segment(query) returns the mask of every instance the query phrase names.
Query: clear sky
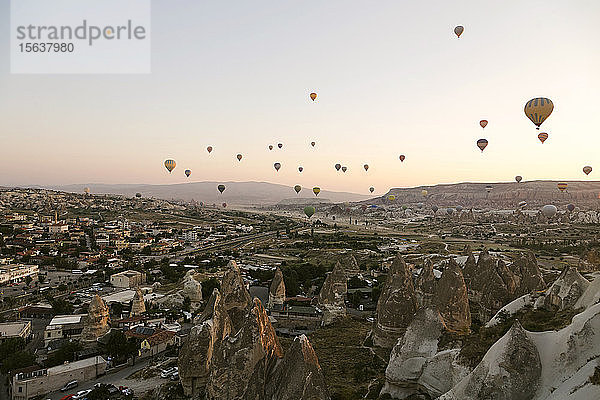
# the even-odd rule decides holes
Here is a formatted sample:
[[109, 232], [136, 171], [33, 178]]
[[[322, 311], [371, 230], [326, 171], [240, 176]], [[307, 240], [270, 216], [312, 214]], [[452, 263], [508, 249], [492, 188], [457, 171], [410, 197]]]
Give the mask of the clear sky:
[[[157, 0], [152, 2], [152, 74], [144, 75], [11, 75], [9, 55], [9, 0], [0, 0], [0, 117], [0, 184], [137, 183], [176, 183], [209, 180], [255, 180], [366, 193], [371, 185], [381, 194], [391, 187], [466, 181], [510, 181], [518, 174], [526, 179], [600, 179], [600, 139], [597, 115], [600, 109], [600, 0], [479, 1], [402, 1], [398, 0], [252, 1]], [[551, 136], [543, 146], [538, 140], [535, 126], [523, 115], [524, 102], [539, 95], [553, 99], [554, 113], [541, 127]], [[176, 159], [178, 165], [171, 176], [162, 165], [166, 158]], [[489, 139], [488, 147], [482, 155], [474, 143], [481, 137]], [[350, 168], [345, 175], [332, 168], [337, 161]], [[458, 40], [452, 29], [460, 23], [466, 30]], [[595, 168], [588, 178], [580, 170], [585, 164]], [[309, 100], [310, 91], [319, 93], [316, 103]], [[490, 120], [483, 132], [479, 125], [480, 119]], [[283, 163], [278, 173], [272, 168], [275, 161]], [[183, 170], [192, 169], [192, 177], [186, 180]], [[245, 155], [241, 163], [234, 158], [238, 152]], [[205, 149], [209, 144], [215, 148], [210, 156]], [[399, 154], [406, 154], [406, 162], [399, 163]], [[365, 162], [371, 166], [366, 174], [362, 167]]]

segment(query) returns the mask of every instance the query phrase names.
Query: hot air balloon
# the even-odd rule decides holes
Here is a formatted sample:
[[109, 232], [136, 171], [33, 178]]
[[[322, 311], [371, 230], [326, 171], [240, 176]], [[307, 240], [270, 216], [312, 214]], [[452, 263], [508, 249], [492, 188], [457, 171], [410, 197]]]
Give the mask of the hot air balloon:
[[562, 192], [566, 191], [568, 187], [568, 183], [564, 182], [559, 182], [557, 185], [558, 189]]
[[446, 211], [448, 215], [452, 215], [452, 214], [454, 211], [455, 210], [451, 208], [447, 208]]
[[460, 38], [461, 35], [464, 31], [464, 27], [459, 25], [454, 28], [454, 33]]
[[312, 147], [315, 147], [316, 143], [316, 142], [313, 141], [310, 143]]
[[483, 128], [485, 128], [487, 126], [488, 122], [487, 120], [481, 120], [480, 122], [480, 126]]
[[553, 110], [553, 104], [551, 100], [547, 98], [535, 98], [530, 100], [525, 104], [524, 111], [527, 117], [536, 125], [537, 129], [539, 129], [541, 124], [549, 117]]
[[462, 212], [463, 208], [463, 207], [459, 205], [457, 206], [456, 207], [457, 212], [460, 212], [458, 213]]
[[278, 143], [278, 147], [280, 150], [283, 146], [283, 144], [282, 143]]
[[301, 190], [302, 189], [300, 185], [296, 185], [295, 184], [294, 189], [296, 191], [297, 195]]
[[572, 204], [568, 204], [567, 206], [567, 210], [570, 212], [574, 211], [575, 207], [576, 206]]
[[317, 97], [317, 93], [313, 93], [315, 92], [311, 93], [310, 92], [310, 97], [312, 101], [315, 101]]
[[227, 203], [223, 202], [225, 203], [222, 203], [223, 208], [226, 208], [227, 207]]
[[169, 159], [164, 162], [164, 164], [165, 168], [171, 173], [174, 169], [176, 166], [176, 162], [173, 160]]
[[587, 175], [589, 175], [592, 171], [592, 167], [590, 166], [587, 166], [583, 167], [583, 172]]
[[438, 207], [435, 205], [434, 204], [431, 208], [434, 213], [436, 213], [438, 211]]
[[312, 217], [313, 214], [314, 216], [315, 210], [316, 212], [315, 207], [310, 206], [306, 206], [305, 208], [304, 206], [304, 211], [305, 215], [309, 218]]
[[271, 145], [268, 146], [269, 150], [273, 150], [273, 146]]
[[522, 176], [518, 175], [515, 177], [516, 182], [519, 183], [522, 181]]
[[479, 139], [477, 142], [477, 147], [479, 147], [482, 152], [483, 152], [485, 148], [486, 148], [488, 144], [488, 140], [484, 139]]
[[396, 197], [395, 195], [389, 195], [388, 198], [389, 201], [395, 201]]
[[212, 152], [213, 148], [212, 146], [208, 146], [207, 148], [207, 152], [210, 154]]
[[518, 203], [518, 207], [521, 208], [523, 208], [527, 206], [527, 202], [526, 201], [522, 201]]
[[489, 185], [488, 184], [485, 188], [486, 192], [489, 193], [492, 191], [493, 187]]
[[87, 194], [91, 193], [90, 192], [90, 188], [89, 187], [85, 187], [84, 189], [84, 193]]
[[408, 208], [408, 206], [407, 205], [403, 205], [401, 206], [402, 210], [407, 210]]
[[135, 196], [137, 198], [141, 198], [142, 196], [142, 194], [140, 193], [136, 193]]
[[226, 185], [220, 184], [217, 188], [220, 193], [222, 194], [224, 191], [226, 187], [224, 186]]
[[368, 164], [364, 164], [364, 166], [363, 166], [366, 172], [367, 170], [368, 172], [369, 166]]
[[538, 134], [538, 138], [541, 142], [543, 144], [548, 138], [548, 134], [544, 132]]
[[303, 167], [301, 166], [300, 167], [299, 165], [298, 170], [300, 173], [303, 171]]
[[314, 192], [315, 196], [318, 196], [319, 192], [320, 194], [321, 189], [318, 187], [313, 187], [313, 194]]
[[186, 169], [184, 173], [185, 173], [186, 177], [189, 177], [190, 176], [192, 171], [188, 169]]
[[405, 155], [400, 155], [399, 158], [402, 163], [405, 159], [406, 158]]
[[549, 218], [553, 217], [557, 212], [557, 207], [553, 205], [544, 205], [541, 210], [543, 215]]
[[344, 173], [346, 172], [348, 168], [346, 166], [342, 166], [342, 168], [341, 168]]
[[242, 154], [237, 154], [237, 156], [236, 156], [239, 162], [240, 161], [241, 161], [243, 157]]
[[279, 170], [281, 167], [281, 163], [277, 162], [275, 164], [274, 162], [274, 167], [276, 171], [280, 171]]
[[423, 189], [421, 192], [422, 196], [425, 197], [427, 196], [428, 192], [427, 190]]
[[375, 189], [374, 187], [370, 187], [369, 189], [370, 193], [373, 193]]
[[342, 167], [341, 164], [337, 163], [339, 164], [335, 164], [335, 168], [338, 172]]

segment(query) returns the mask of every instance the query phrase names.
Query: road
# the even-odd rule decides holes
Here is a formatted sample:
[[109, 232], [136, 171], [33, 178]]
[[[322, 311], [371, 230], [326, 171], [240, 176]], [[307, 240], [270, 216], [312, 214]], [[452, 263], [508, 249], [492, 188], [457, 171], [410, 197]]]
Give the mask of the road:
[[112, 384], [118, 387], [121, 386], [131, 387], [128, 383], [132, 382], [126, 380], [127, 377], [151, 364], [152, 360], [151, 359], [147, 359], [133, 366], [125, 368], [117, 372], [104, 375], [95, 380], [82, 383], [76, 388], [67, 392], [61, 392], [59, 391], [48, 394], [43, 398], [53, 400], [59, 400], [67, 394], [73, 394], [79, 391], [90, 389], [97, 383]]

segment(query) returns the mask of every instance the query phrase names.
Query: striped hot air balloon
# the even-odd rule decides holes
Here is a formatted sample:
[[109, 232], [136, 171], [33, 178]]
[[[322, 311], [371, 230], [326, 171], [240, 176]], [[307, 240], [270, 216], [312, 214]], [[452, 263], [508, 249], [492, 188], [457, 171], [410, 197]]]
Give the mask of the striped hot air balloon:
[[542, 123], [549, 117], [552, 112], [554, 107], [552, 101], [547, 98], [540, 97], [529, 100], [525, 105], [524, 110], [527, 117], [536, 125], [537, 129], [539, 129]]
[[487, 120], [481, 120], [480, 122], [480, 126], [483, 128], [485, 128], [487, 126], [488, 122]]
[[549, 137], [547, 133], [543, 132], [538, 134], [538, 138], [541, 142], [543, 144], [548, 138]]
[[583, 172], [587, 175], [589, 175], [592, 171], [592, 167], [590, 166], [584, 166], [583, 168]]
[[171, 173], [175, 168], [176, 167], [176, 163], [174, 160], [170, 159], [169, 159], [164, 162], [164, 164], [165, 168]]
[[485, 148], [486, 148], [488, 144], [488, 140], [484, 139], [479, 139], [477, 142], [477, 147], [483, 152]]
[[318, 187], [313, 187], [313, 194], [314, 192], [315, 196], [318, 196], [319, 192], [320, 194], [321, 189]]
[[564, 182], [559, 182], [557, 185], [558, 189], [562, 192], [564, 192], [566, 191], [568, 187], [568, 183]]

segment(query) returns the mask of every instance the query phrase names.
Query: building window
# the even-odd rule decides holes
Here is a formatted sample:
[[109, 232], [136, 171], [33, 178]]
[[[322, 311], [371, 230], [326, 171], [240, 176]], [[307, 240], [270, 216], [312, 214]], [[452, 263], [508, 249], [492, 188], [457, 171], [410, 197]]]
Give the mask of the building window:
[[18, 388], [18, 392], [21, 393], [22, 393], [22, 389], [23, 389], [20, 385]]

